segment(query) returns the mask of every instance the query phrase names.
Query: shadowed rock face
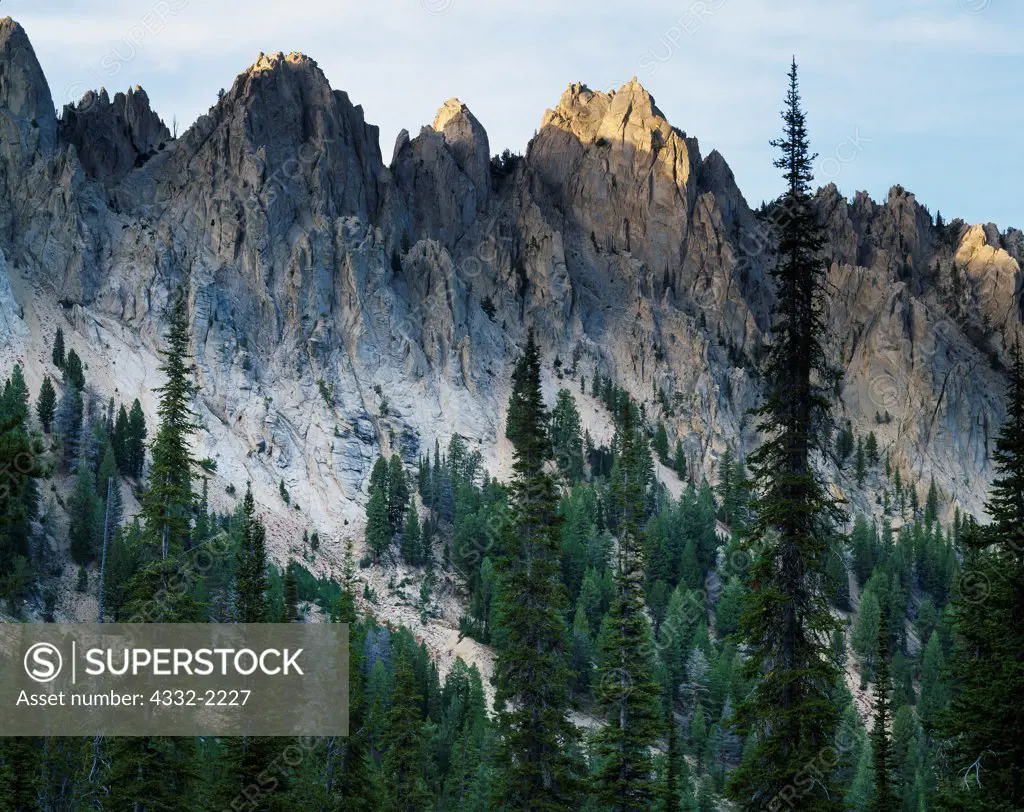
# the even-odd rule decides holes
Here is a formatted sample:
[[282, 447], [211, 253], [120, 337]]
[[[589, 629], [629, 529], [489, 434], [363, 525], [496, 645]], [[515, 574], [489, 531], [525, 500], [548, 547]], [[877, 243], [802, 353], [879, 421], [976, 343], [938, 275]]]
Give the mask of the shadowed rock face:
[[[702, 158], [698, 142], [667, 122], [650, 95], [634, 80], [612, 94], [573, 84], [547, 113], [524, 158], [492, 169], [486, 131], [464, 104], [450, 99], [414, 139], [402, 132], [389, 167], [383, 165], [377, 131], [343, 92], [333, 90], [314, 61], [300, 54], [261, 55], [216, 104], [178, 139], [172, 139], [140, 88], [109, 98], [103, 90], [65, 109], [58, 128], [44, 76], [20, 26], [0, 20], [0, 245], [8, 267], [39, 287], [38, 307], [62, 300], [84, 342], [96, 342], [88, 318], [122, 330], [148, 352], [154, 347], [169, 290], [184, 284], [189, 296], [208, 452], [221, 455], [221, 471], [287, 485], [311, 517], [323, 523], [357, 516], [371, 464], [380, 451], [402, 453], [407, 460], [457, 430], [482, 449], [491, 468], [501, 472], [508, 452], [499, 441], [510, 365], [529, 328], [537, 330], [549, 363], [586, 375], [610, 374], [682, 439], [695, 466], [714, 478], [717, 457], [726, 444], [749, 451], [757, 441], [746, 412], [759, 398], [758, 362], [769, 339], [774, 234], [771, 211], [751, 212], [719, 152]], [[909, 480], [936, 483], [979, 515], [989, 480], [991, 441], [1003, 417], [1001, 364], [1020, 329], [1021, 232], [955, 223], [939, 228], [912, 195], [896, 186], [881, 204], [860, 193], [848, 201], [830, 184], [816, 198], [828, 234], [830, 350], [847, 375], [839, 395], [839, 416], [863, 435], [872, 429]], [[46, 336], [16, 330], [13, 295], [2, 294], [0, 332], [38, 352]], [[132, 374], [122, 364], [109, 372], [125, 391]], [[668, 415], [653, 401], [658, 389], [673, 407]]]
[[151, 110], [148, 96], [142, 88], [136, 87], [124, 93], [117, 93], [111, 102], [105, 88], [98, 92], [88, 91], [78, 105], [65, 105], [60, 124], [60, 136], [63, 141], [74, 146], [83, 168], [90, 178], [106, 184], [115, 184], [133, 169], [139, 167], [171, 140], [171, 133], [157, 115]]

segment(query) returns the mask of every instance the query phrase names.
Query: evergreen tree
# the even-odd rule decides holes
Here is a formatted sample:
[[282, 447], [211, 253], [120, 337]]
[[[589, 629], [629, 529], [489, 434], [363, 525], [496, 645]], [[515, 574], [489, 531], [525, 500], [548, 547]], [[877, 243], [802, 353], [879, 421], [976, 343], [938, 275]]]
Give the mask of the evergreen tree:
[[660, 462], [666, 466], [670, 464], [669, 455], [669, 443], [666, 429], [663, 423], [659, 421], [657, 426], [652, 444], [652, 448], [657, 455]]
[[65, 386], [72, 386], [80, 391], [84, 390], [85, 384], [84, 368], [80, 358], [73, 348], [68, 352], [65, 363], [62, 368], [63, 372], [63, 378]]
[[583, 474], [583, 449], [581, 435], [581, 423], [575, 400], [570, 392], [564, 388], [559, 390], [551, 421], [551, 438], [553, 454], [560, 473], [571, 483], [579, 481]]
[[410, 497], [407, 505], [401, 544], [401, 552], [403, 560], [410, 565], [416, 566], [424, 563], [422, 552], [422, 544], [418, 514], [414, 497]]
[[54, 427], [61, 441], [62, 455], [64, 463], [68, 465], [77, 457], [82, 429], [82, 423], [83, 403], [80, 391], [72, 385], [64, 386], [58, 405], [54, 422]]
[[37, 415], [44, 432], [49, 434], [55, 416], [57, 399], [55, 390], [49, 376], [44, 376], [41, 386], [37, 404]]
[[613, 468], [610, 492], [618, 535], [616, 593], [607, 616], [600, 643], [597, 701], [609, 723], [594, 736], [600, 764], [596, 778], [596, 795], [606, 808], [618, 810], [648, 809], [659, 794], [653, 772], [651, 750], [661, 733], [659, 689], [653, 678], [649, 653], [653, 647], [652, 633], [645, 614], [643, 586], [644, 571], [639, 539], [645, 512], [647, 479], [643, 470], [642, 441], [632, 424], [632, 410], [627, 406], [622, 409], [619, 433], [619, 454]]
[[65, 364], [65, 343], [64, 334], [62, 328], [58, 326], [57, 328], [51, 355], [53, 364], [57, 368], [62, 370]]
[[[1014, 351], [1006, 399], [1007, 416], [997, 440], [994, 454], [996, 473], [987, 507], [992, 523], [984, 529], [969, 522], [959, 533], [966, 552], [959, 593], [955, 600], [952, 671], [957, 677], [957, 686], [948, 712], [942, 715], [939, 728], [948, 752], [948, 769], [943, 778], [941, 802], [944, 809], [981, 810], [1007, 810], [1024, 808], [1024, 780], [1020, 766], [1024, 763], [1024, 702], [1024, 603], [1024, 360], [1018, 343]], [[985, 600], [977, 600], [978, 585], [987, 586]]]
[[405, 515], [408, 509], [410, 490], [402, 461], [396, 453], [391, 457], [388, 470], [388, 492], [387, 496], [389, 523], [392, 534], [402, 533]]
[[556, 487], [544, 466], [551, 456], [548, 421], [541, 394], [539, 352], [531, 331], [524, 353], [515, 368], [506, 432], [514, 448], [512, 503], [504, 540], [505, 553], [500, 563], [499, 608], [505, 639], [498, 653], [495, 668], [500, 748], [497, 794], [507, 809], [553, 810], [566, 808], [577, 800], [575, 771], [569, 753], [578, 735], [568, 716], [567, 632], [564, 619], [565, 593], [559, 577], [559, 541]]
[[127, 417], [127, 430], [125, 436], [125, 474], [137, 479], [141, 478], [145, 459], [145, 443], [147, 435], [147, 431], [144, 414], [139, 400], [136, 398]]
[[9, 809], [13, 812], [42, 812], [43, 808], [39, 802], [43, 781], [42, 758], [43, 750], [41, 741], [37, 738], [25, 737], [0, 738], [0, 798], [4, 803], [4, 809]]
[[675, 449], [674, 462], [674, 469], [679, 479], [683, 481], [687, 480], [687, 466], [684, 448], [681, 440], [677, 440]]
[[[812, 459], [818, 454], [825, 455], [831, 408], [829, 398], [835, 379], [824, 352], [824, 265], [819, 256], [823, 241], [811, 200], [812, 162], [794, 60], [789, 76], [790, 86], [783, 115], [785, 135], [774, 143], [782, 154], [775, 164], [784, 171], [788, 187], [779, 203], [786, 215], [779, 228], [778, 262], [773, 272], [778, 296], [766, 371], [766, 400], [757, 412], [764, 441], [750, 461], [759, 490], [758, 517], [751, 534], [762, 545], [751, 567], [754, 590], [742, 623], [750, 655], [749, 674], [760, 678], [752, 692], [739, 703], [737, 717], [741, 733], [755, 735], [753, 752], [730, 777], [729, 789], [733, 799], [758, 809], [789, 787], [796, 776], [832, 742], [839, 715], [830, 695], [839, 677], [829, 649], [834, 623], [825, 597], [823, 568], [830, 546], [830, 525], [838, 513]], [[800, 802], [805, 808], [839, 809], [837, 792], [829, 775], [807, 787]]]
[[395, 686], [391, 698], [391, 707], [384, 741], [386, 746], [383, 768], [386, 792], [386, 809], [396, 812], [417, 812], [430, 807], [430, 793], [425, 781], [426, 756], [421, 709], [423, 698], [417, 685], [413, 668], [405, 651], [400, 650], [395, 665]]
[[926, 525], [930, 525], [937, 521], [939, 512], [939, 498], [934, 476], [931, 479], [926, 498], [925, 510], [925, 514], [924, 518]]
[[379, 564], [382, 555], [386, 554], [391, 542], [391, 530], [388, 513], [387, 496], [385, 488], [371, 488], [371, 493], [367, 508], [367, 521], [365, 531], [366, 546], [373, 556], [375, 563]]
[[873, 468], [879, 463], [879, 451], [877, 442], [877, 438], [874, 431], [870, 431], [865, 442], [865, 453], [868, 466]]
[[95, 478], [87, 465], [81, 463], [77, 470], [74, 487], [69, 503], [70, 523], [69, 537], [71, 557], [78, 565], [85, 565], [95, 558], [102, 525], [101, 504], [96, 492]]
[[255, 513], [255, 501], [250, 487], [247, 488], [242, 507], [242, 531], [237, 560], [235, 585], [236, 601], [236, 618], [239, 623], [262, 623], [267, 621], [267, 574], [266, 535], [264, 526]]
[[293, 562], [289, 561], [285, 567], [284, 584], [285, 620], [288, 622], [297, 622], [299, 619], [298, 600], [298, 586], [295, 574]]
[[142, 512], [151, 533], [155, 534], [163, 559], [190, 548], [192, 504], [192, 467], [194, 463], [188, 439], [198, 428], [190, 403], [198, 388], [193, 384], [189, 352], [189, 325], [184, 291], [178, 291], [169, 309], [166, 348], [160, 352], [164, 361], [159, 368], [166, 378], [164, 385], [156, 390], [161, 395], [158, 410], [160, 424], [152, 446], [152, 463], [147, 490], [142, 501]]
[[891, 684], [889, 668], [890, 655], [888, 626], [886, 620], [886, 614], [882, 612], [880, 618], [877, 639], [877, 669], [875, 685], [874, 714], [874, 722], [871, 734], [874, 772], [874, 787], [870, 808], [876, 812], [899, 812], [898, 798], [894, 790], [894, 767], [889, 738]]
[[864, 446], [862, 439], [858, 436], [857, 440], [855, 462], [855, 476], [858, 487], [863, 487], [867, 472], [866, 467], [866, 456]]
[[122, 403], [118, 411], [111, 434], [111, 440], [114, 447], [115, 455], [120, 472], [127, 477], [130, 473], [128, 462], [128, 412]]

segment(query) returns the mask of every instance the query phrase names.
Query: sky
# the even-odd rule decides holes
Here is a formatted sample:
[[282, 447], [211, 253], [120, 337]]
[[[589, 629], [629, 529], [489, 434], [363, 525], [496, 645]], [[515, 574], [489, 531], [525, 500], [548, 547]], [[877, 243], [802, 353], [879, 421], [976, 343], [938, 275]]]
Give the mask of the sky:
[[789, 60], [797, 58], [819, 184], [834, 182], [848, 198], [861, 189], [880, 201], [896, 183], [913, 192], [933, 214], [1024, 228], [1024, 207], [1018, 192], [1024, 178], [1024, 159], [1018, 146], [1024, 129], [1024, 4], [1017, 0], [683, 0], [647, 0], [632, 7], [606, 0], [372, 0], [36, 0], [0, 0], [0, 15], [11, 15], [25, 27], [47, 76], [56, 106], [79, 99], [86, 89], [105, 86], [111, 93], [141, 84], [164, 121], [185, 130], [261, 52], [300, 51], [316, 59], [334, 88], [345, 90], [379, 128], [382, 153], [387, 162], [400, 129], [416, 134], [453, 95], [466, 103], [487, 130], [492, 152], [523, 151], [545, 113], [572, 81], [603, 90], [619, 87], [635, 75], [653, 96], [670, 123], [698, 139], [703, 156], [715, 148], [725, 156], [751, 206], [780, 194], [782, 183], [768, 142], [778, 134]]

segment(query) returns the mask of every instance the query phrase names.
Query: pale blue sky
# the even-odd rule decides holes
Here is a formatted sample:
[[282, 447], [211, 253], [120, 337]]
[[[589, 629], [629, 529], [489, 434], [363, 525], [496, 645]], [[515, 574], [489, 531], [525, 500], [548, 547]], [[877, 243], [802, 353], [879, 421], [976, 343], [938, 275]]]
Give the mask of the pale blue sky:
[[701, 152], [722, 151], [751, 205], [778, 194], [781, 185], [768, 141], [777, 134], [788, 60], [797, 55], [821, 184], [833, 179], [847, 197], [863, 188], [878, 200], [897, 182], [944, 216], [1024, 228], [1019, 188], [1024, 180], [1024, 161], [1018, 148], [1024, 124], [1024, 2], [1012, 0], [792, 0], [784, 4], [765, 0], [649, 0], [628, 10], [623, 3], [544, 0], [297, 0], [0, 0], [0, 12], [21, 21], [33, 41], [58, 105], [99, 84], [114, 92], [141, 83], [164, 119], [187, 127], [260, 51], [303, 51], [317, 60], [335, 88], [344, 89], [380, 130], [385, 162], [402, 127], [415, 134], [447, 97], [457, 96], [470, 107], [488, 130], [493, 153], [507, 147], [522, 152], [547, 109], [573, 80], [606, 90], [637, 75], [672, 123], [700, 140]]

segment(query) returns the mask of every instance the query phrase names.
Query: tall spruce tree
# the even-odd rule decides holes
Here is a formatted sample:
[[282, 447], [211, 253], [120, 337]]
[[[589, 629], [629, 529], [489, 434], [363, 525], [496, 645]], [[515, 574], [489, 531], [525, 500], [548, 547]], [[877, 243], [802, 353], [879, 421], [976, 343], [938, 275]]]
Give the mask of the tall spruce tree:
[[644, 571], [640, 540], [645, 513], [647, 478], [644, 470], [643, 441], [634, 428], [632, 412], [628, 404], [621, 409], [619, 432], [619, 453], [613, 467], [610, 488], [610, 509], [614, 514], [618, 540], [615, 593], [601, 637], [600, 663], [595, 699], [605, 715], [608, 724], [595, 735], [599, 766], [596, 778], [596, 794], [604, 808], [612, 810], [639, 810], [651, 808], [659, 794], [650, 753], [661, 734], [660, 688], [653, 677], [650, 653], [653, 649], [652, 632], [645, 613], [644, 596]]
[[431, 808], [431, 797], [425, 778], [427, 756], [423, 732], [422, 706], [423, 702], [409, 655], [403, 648], [398, 652], [394, 672], [394, 687], [384, 741], [386, 748], [383, 763], [383, 769], [386, 792], [385, 809], [394, 812], [414, 812]]
[[44, 432], [49, 434], [55, 416], [57, 399], [55, 390], [49, 376], [48, 375], [43, 378], [37, 403], [37, 415]]
[[558, 500], [555, 483], [545, 467], [551, 456], [547, 414], [541, 396], [539, 351], [531, 331], [523, 354], [515, 366], [506, 432], [514, 448], [512, 504], [504, 535], [504, 554], [500, 562], [498, 609], [505, 636], [495, 666], [500, 752], [496, 793], [506, 809], [557, 810], [575, 807], [579, 796], [574, 766], [569, 754], [579, 735], [568, 716], [569, 702], [568, 636], [564, 616], [566, 594], [560, 580]]
[[54, 366], [58, 369], [63, 369], [66, 360], [65, 353], [65, 343], [64, 334], [62, 328], [58, 326], [56, 332], [51, 356]]
[[1014, 349], [1006, 398], [1007, 414], [994, 451], [996, 474], [986, 508], [993, 522], [985, 528], [965, 521], [958, 534], [966, 550], [963, 572], [954, 601], [954, 641], [951, 671], [958, 678], [948, 712], [941, 714], [938, 729], [948, 756], [941, 786], [940, 807], [951, 810], [1007, 810], [1024, 808], [1024, 703], [1020, 702], [1024, 692], [1024, 362], [1019, 342]]
[[890, 646], [888, 624], [884, 610], [880, 617], [877, 639], [876, 672], [873, 727], [871, 735], [874, 772], [874, 787], [870, 807], [873, 812], [898, 812], [900, 805], [894, 786], [894, 762], [890, 739], [891, 709]]
[[145, 444], [147, 433], [145, 418], [140, 402], [137, 398], [133, 402], [131, 409], [127, 416], [127, 426], [125, 436], [125, 474], [137, 479], [142, 477], [145, 458]]
[[146, 493], [142, 501], [142, 510], [149, 532], [154, 535], [163, 560], [190, 547], [192, 503], [192, 467], [194, 463], [188, 439], [198, 428], [190, 404], [196, 392], [189, 352], [190, 335], [185, 290], [179, 290], [175, 295], [168, 312], [168, 329], [165, 348], [161, 352], [163, 363], [159, 368], [166, 378], [164, 385], [156, 390], [160, 396], [158, 411], [160, 425], [152, 446], [152, 464]]
[[[756, 413], [763, 443], [749, 459], [759, 493], [751, 536], [759, 545], [751, 570], [752, 593], [741, 624], [749, 652], [748, 674], [757, 679], [753, 690], [739, 702], [736, 717], [742, 734], [753, 736], [753, 750], [729, 779], [729, 794], [746, 808], [759, 809], [790, 791], [795, 777], [832, 742], [840, 713], [830, 696], [839, 674], [830, 652], [830, 639], [835, 626], [826, 597], [824, 570], [830, 543], [830, 524], [838, 514], [822, 478], [812, 465], [816, 456], [827, 457], [831, 409], [829, 397], [836, 379], [823, 350], [825, 266], [819, 256], [823, 241], [811, 199], [812, 161], [795, 60], [790, 69], [782, 138], [772, 143], [781, 151], [776, 166], [782, 169], [788, 188], [777, 204], [781, 213], [777, 261], [773, 273], [777, 293], [772, 344], [765, 368], [766, 398]], [[839, 809], [839, 795], [828, 774], [805, 787], [800, 799], [801, 809]]]
[[255, 502], [250, 485], [246, 491], [242, 507], [242, 529], [240, 546], [238, 551], [235, 582], [236, 604], [235, 617], [239, 623], [261, 623], [267, 621], [267, 564], [265, 528], [255, 513]]

